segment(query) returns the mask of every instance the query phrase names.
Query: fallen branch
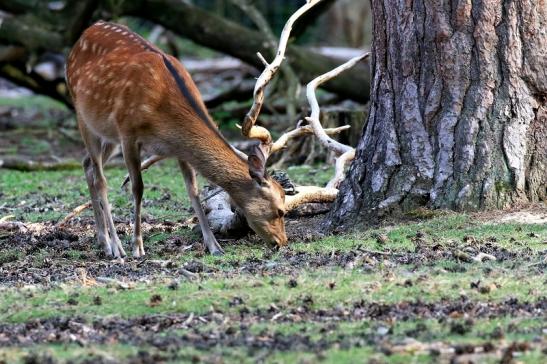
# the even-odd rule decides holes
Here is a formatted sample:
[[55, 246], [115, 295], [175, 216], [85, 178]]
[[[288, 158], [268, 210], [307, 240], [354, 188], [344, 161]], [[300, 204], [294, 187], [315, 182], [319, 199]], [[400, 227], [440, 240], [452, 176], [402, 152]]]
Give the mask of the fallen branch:
[[325, 82], [337, 76], [341, 73], [353, 67], [358, 63], [369, 57], [370, 53], [366, 53], [354, 58], [330, 71], [316, 78], [307, 84], [306, 95], [312, 111], [310, 116], [305, 118], [313, 129], [315, 135], [324, 147], [334, 152], [338, 157], [335, 168], [335, 175], [327, 185], [330, 188], [337, 188], [345, 176], [344, 170], [346, 163], [354, 158], [355, 154], [354, 148], [343, 144], [329, 137], [329, 136], [320, 124], [320, 109], [316, 95], [316, 89]]
[[91, 202], [87, 202], [74, 208], [69, 214], [65, 216], [65, 218], [58, 223], [57, 223], [56, 227], [62, 227], [68, 222], [80, 214], [85, 210], [91, 207], [92, 203]]
[[[143, 161], [141, 165], [141, 171], [143, 171], [147, 169], [155, 163], [164, 159], [164, 157], [157, 155], [153, 155], [144, 161]], [[128, 174], [127, 174], [121, 186], [122, 189], [130, 180], [130, 178]]]
[[[167, 28], [199, 44], [232, 56], [256, 67], [263, 66], [262, 61], [255, 56], [257, 51], [263, 54], [268, 54], [269, 44], [267, 37], [259, 31], [255, 31], [219, 16], [213, 14], [197, 6], [178, 0], [155, 0], [151, 1], [125, 1], [120, 5], [119, 14], [139, 16], [146, 18]], [[336, 59], [311, 52], [307, 48], [291, 45], [287, 49], [287, 56], [291, 61], [292, 66], [303, 82], [307, 82], [317, 75], [335, 67], [339, 63]], [[366, 68], [362, 67], [337, 78], [325, 85], [325, 89], [345, 97], [364, 102], [368, 101], [370, 85], [370, 74]], [[180, 19], [186, 20], [182, 23]], [[317, 4], [317, 0], [312, 0]]]
[[285, 203], [287, 211], [290, 211], [294, 209], [299, 205], [311, 202], [333, 202], [337, 196], [338, 190], [333, 188], [326, 188], [315, 186], [296, 186], [296, 195], [290, 195], [286, 196]]
[[482, 262], [486, 260], [496, 261], [497, 260], [495, 256], [493, 255], [481, 252], [479, 252], [476, 256], [472, 258], [474, 261], [478, 262]]
[[124, 290], [126, 290], [134, 288], [135, 284], [133, 283], [127, 283], [113, 278], [105, 277], [97, 277], [96, 280], [97, 282], [105, 284], [112, 287]]

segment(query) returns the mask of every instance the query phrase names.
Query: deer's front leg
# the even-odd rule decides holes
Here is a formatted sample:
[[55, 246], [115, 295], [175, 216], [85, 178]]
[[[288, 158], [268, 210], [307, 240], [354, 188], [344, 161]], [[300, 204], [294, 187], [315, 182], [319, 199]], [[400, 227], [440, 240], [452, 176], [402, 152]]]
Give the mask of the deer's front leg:
[[198, 218], [202, 232], [204, 241], [205, 244], [212, 255], [222, 255], [224, 252], [218, 243], [210, 227], [207, 219], [200, 203], [195, 172], [193, 168], [185, 161], [179, 160], [179, 166], [183, 174], [187, 191], [194, 210]]
[[132, 191], [134, 202], [133, 229], [133, 236], [132, 240], [133, 250], [133, 256], [138, 258], [145, 255], [143, 244], [141, 225], [141, 205], [143, 193], [143, 184], [141, 172], [139, 146], [131, 140], [125, 140], [122, 144], [122, 149], [125, 162], [128, 169], [129, 175], [131, 181]]

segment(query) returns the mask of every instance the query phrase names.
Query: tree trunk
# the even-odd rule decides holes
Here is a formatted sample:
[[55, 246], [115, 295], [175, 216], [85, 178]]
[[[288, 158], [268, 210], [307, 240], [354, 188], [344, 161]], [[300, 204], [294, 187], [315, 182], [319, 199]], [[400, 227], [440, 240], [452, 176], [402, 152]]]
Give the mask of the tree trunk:
[[427, 0], [403, 1], [372, 0], [373, 25], [371, 110], [353, 162], [341, 187], [338, 199], [326, 222], [327, 228], [334, 229], [348, 227], [358, 221], [365, 223], [387, 214], [408, 211], [420, 206], [464, 210], [503, 208], [519, 203], [546, 200], [547, 170], [547, 6], [546, 1], [528, 0], [451, 1]]

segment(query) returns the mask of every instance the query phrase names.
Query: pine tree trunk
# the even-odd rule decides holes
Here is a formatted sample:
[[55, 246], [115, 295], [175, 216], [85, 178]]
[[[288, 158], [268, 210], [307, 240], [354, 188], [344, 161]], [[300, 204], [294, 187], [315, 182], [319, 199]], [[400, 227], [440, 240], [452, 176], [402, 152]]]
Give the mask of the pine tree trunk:
[[408, 1], [372, 0], [373, 24], [371, 111], [353, 162], [341, 187], [339, 197], [325, 224], [331, 229], [347, 227], [389, 214], [404, 212], [420, 206], [461, 210], [502, 208], [521, 203], [545, 200], [547, 180], [547, 3], [543, 0], [422, 0]]

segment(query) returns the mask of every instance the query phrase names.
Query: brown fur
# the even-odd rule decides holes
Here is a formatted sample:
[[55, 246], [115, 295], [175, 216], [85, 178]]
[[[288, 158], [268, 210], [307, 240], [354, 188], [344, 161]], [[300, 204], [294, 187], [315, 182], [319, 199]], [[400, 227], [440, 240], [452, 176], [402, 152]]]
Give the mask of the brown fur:
[[[79, 126], [88, 154], [84, 162], [95, 214], [98, 238], [108, 253], [119, 257], [125, 254], [115, 233], [108, 203], [102, 166], [112, 153], [116, 145], [121, 144], [131, 179], [135, 204], [134, 256], [142, 256], [144, 252], [140, 228], [140, 205], [143, 187], [140, 172], [140, 148], [158, 155], [177, 158], [186, 182], [191, 201], [200, 221], [205, 243], [213, 254], [222, 251], [211, 232], [197, 197], [193, 167], [209, 180], [225, 189], [245, 215], [251, 227], [265, 240], [285, 245], [287, 241], [283, 220], [284, 206], [283, 188], [264, 174], [264, 163], [258, 166], [264, 178], [251, 178], [248, 163], [235, 152], [222, 136], [208, 114], [199, 92], [189, 74], [178, 60], [164, 53], [125, 27], [110, 23], [98, 22], [86, 30], [69, 55], [67, 66], [67, 82], [76, 108]], [[175, 75], [167, 68], [169, 63], [175, 70]]]

